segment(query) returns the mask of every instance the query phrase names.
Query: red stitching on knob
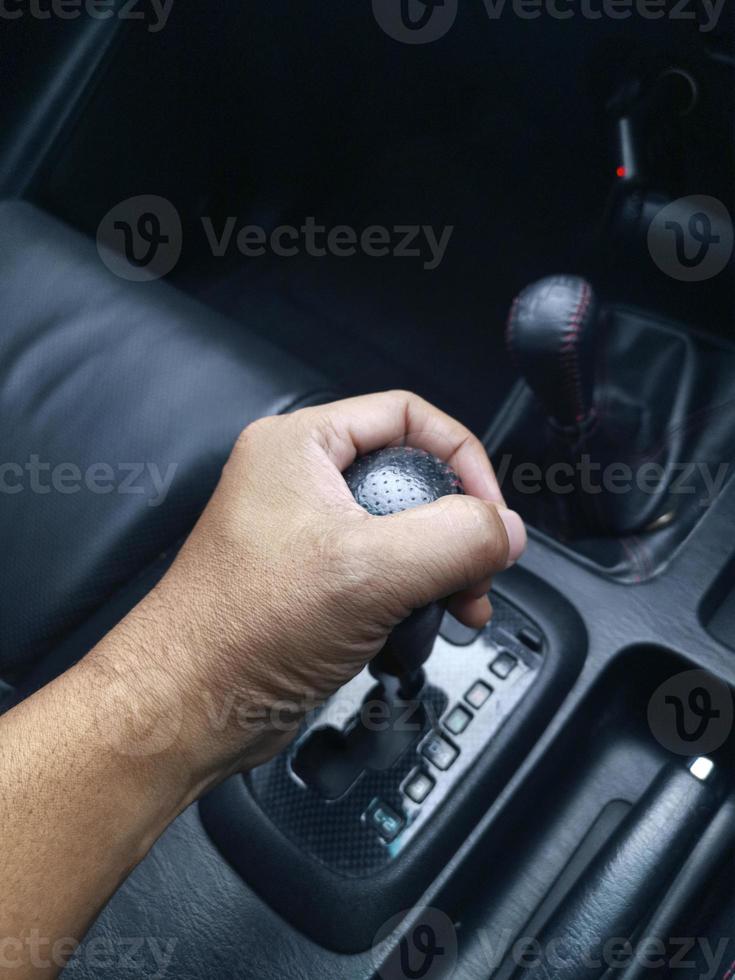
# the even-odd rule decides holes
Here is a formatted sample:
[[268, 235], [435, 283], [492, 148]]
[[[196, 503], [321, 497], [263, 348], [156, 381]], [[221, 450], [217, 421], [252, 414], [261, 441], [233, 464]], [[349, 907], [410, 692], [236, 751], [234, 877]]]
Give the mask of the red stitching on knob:
[[560, 352], [561, 363], [564, 374], [567, 393], [572, 401], [577, 422], [583, 421], [586, 416], [579, 364], [579, 342], [583, 323], [589, 307], [592, 296], [591, 288], [587, 282], [583, 282], [581, 288], [581, 295], [576, 309], [572, 315], [562, 337], [562, 346]]

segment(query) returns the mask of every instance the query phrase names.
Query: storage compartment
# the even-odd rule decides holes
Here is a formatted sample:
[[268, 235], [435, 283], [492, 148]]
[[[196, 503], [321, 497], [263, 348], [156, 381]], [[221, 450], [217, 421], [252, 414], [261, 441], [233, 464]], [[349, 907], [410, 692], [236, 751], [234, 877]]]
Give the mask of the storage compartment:
[[[518, 940], [537, 936], [660, 772], [673, 762], [685, 769], [690, 759], [677, 749], [675, 711], [671, 710], [671, 741], [661, 707], [669, 706], [694, 666], [662, 648], [636, 646], [623, 653], [602, 676], [531, 775], [503, 809], [467, 863], [473, 870], [459, 889], [447, 887], [441, 907], [451, 915], [457, 929], [461, 960], [477, 970], [476, 976], [509, 978], [518, 966]], [[719, 745], [707, 754], [716, 764], [724, 784], [724, 803], [651, 909], [649, 921], [641, 922], [640, 936], [654, 933], [664, 940], [694, 932], [675, 932], [677, 925], [697, 915], [703, 930], [711, 929], [712, 942], [731, 939], [720, 912], [725, 908], [735, 911], [735, 881], [722, 879], [723, 862], [732, 860], [735, 837], [732, 768], [735, 740], [732, 729], [732, 691], [709, 675], [699, 672], [698, 685], [712, 686], [713, 703], [726, 712], [725, 698], [730, 698], [730, 724], [720, 728]], [[665, 956], [676, 954], [676, 946], [669, 943]], [[721, 942], [718, 955], [725, 957], [726, 942]], [[717, 903], [703, 899], [717, 893]]]

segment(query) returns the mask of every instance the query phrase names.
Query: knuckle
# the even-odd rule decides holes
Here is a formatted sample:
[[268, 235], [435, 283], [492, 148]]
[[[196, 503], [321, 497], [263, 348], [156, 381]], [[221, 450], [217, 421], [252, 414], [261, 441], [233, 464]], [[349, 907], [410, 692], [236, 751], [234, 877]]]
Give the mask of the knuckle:
[[413, 392], [407, 389], [399, 388], [392, 388], [386, 393], [390, 396], [398, 399], [411, 401], [418, 400], [418, 396]]
[[338, 455], [349, 440], [338, 418], [333, 411], [324, 411], [313, 417], [303, 420], [304, 424], [303, 431], [305, 437], [313, 428], [320, 436], [322, 443], [330, 454]]
[[425, 406], [427, 403], [421, 397], [411, 390], [399, 388], [389, 389], [385, 394], [403, 414], [407, 422], [420, 406]]
[[251, 422], [241, 431], [235, 443], [234, 452], [239, 455], [252, 451], [253, 447], [258, 445], [263, 435], [269, 431], [278, 420], [273, 416], [266, 416]]
[[466, 497], [468, 505], [467, 512], [471, 520], [471, 527], [468, 534], [469, 540], [468, 554], [483, 573], [504, 568], [507, 560], [508, 550], [507, 538], [500, 518], [495, 507], [474, 497]]
[[340, 589], [348, 593], [353, 592], [364, 593], [369, 591], [376, 578], [380, 573], [378, 567], [379, 563], [373, 549], [369, 547], [369, 536], [365, 535], [360, 526], [343, 527], [331, 534], [327, 540], [326, 553], [328, 557], [328, 566], [335, 580], [339, 582]]
[[350, 543], [350, 536], [337, 524], [322, 528], [318, 536], [317, 561], [320, 573], [333, 582], [341, 585], [349, 582], [357, 565], [359, 556]]

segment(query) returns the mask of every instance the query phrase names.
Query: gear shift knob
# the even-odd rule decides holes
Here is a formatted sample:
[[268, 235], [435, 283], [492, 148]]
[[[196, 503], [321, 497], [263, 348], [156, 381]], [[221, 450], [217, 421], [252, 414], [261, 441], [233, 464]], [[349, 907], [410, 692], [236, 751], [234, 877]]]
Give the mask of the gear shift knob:
[[566, 275], [555, 275], [540, 280], [526, 287], [513, 302], [509, 316], [506, 335], [509, 349], [526, 381], [545, 407], [548, 416], [563, 428], [580, 427], [590, 418], [593, 408], [597, 314], [597, 303], [591, 285], [581, 277]]
[[[408, 447], [394, 447], [376, 451], [358, 459], [345, 471], [344, 477], [357, 502], [370, 513], [376, 516], [390, 515], [433, 501], [443, 496], [463, 493], [461, 481], [448, 465], [425, 451]], [[387, 675], [399, 678], [403, 693], [412, 693], [421, 686], [421, 667], [431, 653], [444, 610], [442, 604], [435, 603], [417, 610], [395, 628], [382, 650], [371, 663], [370, 670], [377, 677]]]

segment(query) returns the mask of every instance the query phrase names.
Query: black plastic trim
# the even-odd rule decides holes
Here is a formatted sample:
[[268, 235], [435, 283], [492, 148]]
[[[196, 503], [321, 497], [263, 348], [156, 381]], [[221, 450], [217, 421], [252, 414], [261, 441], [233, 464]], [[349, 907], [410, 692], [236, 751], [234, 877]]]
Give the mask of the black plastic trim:
[[[532, 617], [548, 640], [545, 662], [536, 681], [477, 766], [463, 781], [453, 800], [438, 811], [430, 828], [426, 828], [399, 859], [369, 878], [349, 879], [338, 876], [301, 852], [273, 826], [249, 794], [243, 776], [231, 778], [199, 803], [204, 824], [223, 855], [264, 900], [296, 927], [327, 948], [344, 953], [366, 950], [385, 921], [414, 903], [471, 830], [535, 742], [578, 676], [585, 658], [587, 639], [584, 624], [572, 606], [549, 586], [522, 569], [514, 568], [500, 579], [494, 591]], [[360, 908], [360, 916], [345, 917], [345, 908]], [[285, 867], [290, 888], [285, 886]]]

